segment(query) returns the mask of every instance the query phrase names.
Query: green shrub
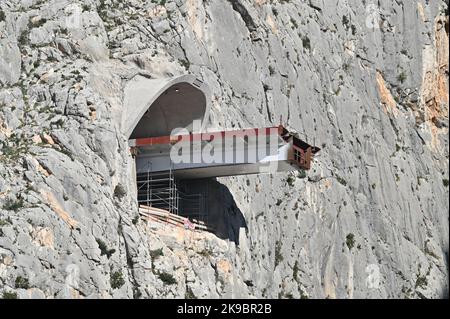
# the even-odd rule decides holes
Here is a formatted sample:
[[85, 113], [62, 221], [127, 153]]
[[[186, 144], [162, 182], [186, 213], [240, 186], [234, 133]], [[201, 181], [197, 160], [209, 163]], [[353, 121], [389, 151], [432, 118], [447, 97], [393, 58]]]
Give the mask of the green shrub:
[[295, 19], [291, 18], [290, 21], [293, 26], [293, 28], [297, 29], [298, 28], [298, 24]]
[[275, 73], [276, 72], [274, 67], [270, 65], [269, 65], [268, 69], [269, 67], [269, 73], [270, 75], [274, 75]]
[[306, 171], [302, 169], [298, 171], [298, 178], [303, 179], [307, 177]]
[[344, 179], [338, 175], [336, 175], [336, 178], [338, 182], [344, 186], [348, 185], [347, 184], [346, 180]]
[[208, 248], [204, 248], [202, 251], [198, 252], [199, 255], [204, 257], [207, 258], [211, 257], [213, 254], [213, 252]]
[[165, 272], [163, 272], [158, 274], [159, 279], [164, 283], [168, 285], [172, 285], [177, 283], [176, 279], [170, 274]]
[[101, 252], [101, 255], [106, 255], [108, 259], [110, 258], [113, 253], [115, 253], [115, 249], [108, 249], [107, 245], [100, 239], [96, 239], [98, 245]]
[[0, 9], [0, 22], [5, 21], [5, 15], [4, 11]]
[[402, 83], [404, 83], [405, 79], [406, 81], [407, 76], [405, 72], [403, 71], [397, 76], [397, 80]]
[[0, 219], [0, 226], [5, 226], [9, 224], [8, 220], [6, 220]]
[[18, 299], [17, 294], [18, 293], [12, 292], [8, 292], [4, 291], [2, 295], [2, 299]]
[[191, 64], [190, 61], [182, 59], [179, 60], [179, 61], [182, 66], [186, 69], [189, 70]]
[[311, 43], [309, 37], [306, 36], [302, 38], [302, 43], [303, 47], [309, 51], [311, 50]]
[[162, 248], [158, 248], [160, 249], [152, 250], [150, 251], [150, 255], [152, 259], [155, 259], [160, 258], [158, 257], [165, 255], [163, 254], [163, 250]]
[[354, 234], [350, 233], [346, 236], [346, 243], [347, 247], [351, 250], [354, 247], [355, 243]]
[[23, 197], [22, 199], [21, 197], [15, 200], [11, 199], [10, 198], [6, 200], [5, 204], [3, 205], [3, 209], [10, 211], [14, 211], [16, 212], [21, 209], [24, 205]]
[[348, 29], [350, 21], [349, 20], [347, 16], [345, 14], [342, 18], [342, 24]]
[[29, 287], [29, 280], [26, 278], [21, 276], [17, 276], [15, 280], [15, 288], [20, 289], [28, 289]]
[[276, 242], [275, 251], [275, 267], [280, 264], [283, 260], [283, 257], [281, 253], [281, 247], [282, 249], [281, 242], [279, 241]]
[[33, 24], [33, 27], [40, 27], [44, 25], [47, 21], [45, 18], [43, 18], [37, 21]]
[[114, 196], [118, 198], [120, 200], [126, 195], [126, 191], [124, 187], [120, 184], [119, 184], [115, 187], [114, 192]]
[[302, 287], [299, 287], [300, 297], [300, 299], [309, 299], [308, 295], [300, 288]]
[[114, 289], [118, 289], [122, 287], [125, 283], [122, 272], [118, 271], [116, 272], [111, 273], [110, 280], [111, 287]]
[[424, 288], [426, 285], [427, 287], [428, 282], [427, 278], [424, 276], [418, 276], [415, 284], [415, 288], [419, 288], [417, 287]]
[[190, 288], [191, 287], [187, 287], [185, 294], [185, 299], [197, 299], [197, 298], [194, 294]]
[[298, 261], [295, 261], [295, 263], [293, 269], [293, 278], [296, 282], [298, 279], [298, 271], [299, 273]]
[[287, 184], [292, 187], [293, 185], [294, 187], [295, 182], [295, 178], [291, 176], [290, 175], [287, 179]]
[[449, 185], [449, 180], [447, 179], [443, 179], [443, 185], [446, 187], [450, 186]]

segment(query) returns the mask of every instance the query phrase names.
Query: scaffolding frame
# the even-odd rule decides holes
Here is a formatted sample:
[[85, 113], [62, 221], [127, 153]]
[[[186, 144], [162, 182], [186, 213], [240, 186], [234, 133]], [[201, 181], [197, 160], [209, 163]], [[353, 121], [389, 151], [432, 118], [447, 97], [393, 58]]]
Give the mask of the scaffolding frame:
[[208, 185], [206, 185], [206, 191], [202, 193], [196, 193], [192, 194], [181, 190], [175, 177], [173, 171], [173, 164], [171, 163], [169, 171], [153, 172], [151, 162], [148, 162], [146, 172], [137, 174], [137, 182], [138, 204], [161, 209], [168, 211], [173, 214], [180, 215], [180, 211], [183, 216], [193, 220], [208, 222], [207, 201], [207, 191]]
[[137, 173], [137, 183], [138, 203], [151, 207], [162, 209], [178, 215], [179, 211], [179, 196], [177, 187], [173, 173], [172, 164], [169, 171], [161, 172], [152, 172], [150, 161], [147, 166], [147, 171], [144, 173]]

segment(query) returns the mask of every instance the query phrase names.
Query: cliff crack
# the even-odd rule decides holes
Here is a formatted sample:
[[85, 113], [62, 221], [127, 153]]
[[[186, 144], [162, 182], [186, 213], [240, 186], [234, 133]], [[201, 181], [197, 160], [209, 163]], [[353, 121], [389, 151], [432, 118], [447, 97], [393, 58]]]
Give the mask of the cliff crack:
[[251, 34], [257, 31], [257, 28], [252, 18], [243, 4], [238, 0], [228, 0], [228, 2], [230, 2], [232, 6], [234, 11], [236, 11], [240, 15], [244, 22], [247, 28]]

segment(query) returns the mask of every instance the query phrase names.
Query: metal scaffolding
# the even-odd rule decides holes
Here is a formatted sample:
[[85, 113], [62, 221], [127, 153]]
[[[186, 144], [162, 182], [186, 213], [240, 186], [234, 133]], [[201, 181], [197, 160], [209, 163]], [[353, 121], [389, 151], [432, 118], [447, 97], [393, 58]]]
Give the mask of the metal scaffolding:
[[168, 172], [151, 172], [151, 164], [149, 163], [147, 172], [138, 174], [137, 175], [138, 203], [144, 205], [166, 210], [174, 214], [178, 214], [179, 200], [179, 196], [176, 183], [173, 175], [172, 166]]
[[181, 215], [192, 220], [207, 222], [207, 184], [204, 188], [206, 189], [199, 193], [191, 193], [189, 190], [189, 182], [176, 181], [171, 164], [169, 171], [159, 172], [152, 172], [152, 166], [149, 161], [146, 173], [137, 173], [138, 204], [165, 210], [173, 214]]

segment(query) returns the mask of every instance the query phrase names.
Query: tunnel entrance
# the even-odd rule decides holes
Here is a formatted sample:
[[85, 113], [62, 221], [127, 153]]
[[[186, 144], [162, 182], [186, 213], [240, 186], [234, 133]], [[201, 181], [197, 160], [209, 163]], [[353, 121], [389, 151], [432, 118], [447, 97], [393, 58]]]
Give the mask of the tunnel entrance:
[[[197, 228], [214, 232], [217, 236], [238, 242], [239, 229], [247, 224], [227, 187], [217, 182], [215, 177], [290, 171], [310, 168], [313, 157], [320, 149], [305, 142], [282, 126], [213, 132], [203, 132], [209, 114], [210, 102], [209, 90], [203, 82], [190, 75], [177, 78], [160, 80], [143, 78], [133, 79], [127, 87], [125, 97], [128, 117], [123, 120], [129, 139], [130, 150], [135, 159], [135, 171], [138, 203], [149, 217], [161, 220], [160, 216], [176, 226], [183, 222], [189, 228], [194, 222]], [[176, 161], [177, 154], [185, 149], [188, 160]], [[218, 156], [210, 162], [211, 152]], [[202, 124], [195, 125], [195, 121]]]
[[[184, 75], [179, 77], [167, 79], [153, 79], [137, 76], [128, 83], [125, 92], [126, 116], [122, 121], [126, 132], [130, 140], [154, 138], [156, 139], [173, 134], [173, 130], [182, 129], [190, 133], [200, 133], [208, 120], [211, 99], [209, 89], [202, 81], [191, 75]], [[207, 188], [192, 182], [188, 179], [176, 179], [170, 165], [164, 171], [155, 171], [152, 160], [143, 159], [144, 151], [132, 147], [132, 153], [135, 159], [134, 168], [136, 178], [137, 200], [139, 205], [143, 207], [150, 207], [188, 218], [203, 225], [208, 224]], [[157, 151], [161, 154], [166, 151], [162, 149]], [[194, 120], [201, 124], [196, 126]]]
[[207, 107], [205, 94], [193, 83], [182, 82], [174, 84], [166, 89], [151, 105], [145, 112], [139, 121], [131, 134], [130, 139], [164, 136], [171, 135], [172, 131], [177, 128], [183, 128], [191, 132], [193, 131], [193, 121], [198, 120], [203, 121]]

